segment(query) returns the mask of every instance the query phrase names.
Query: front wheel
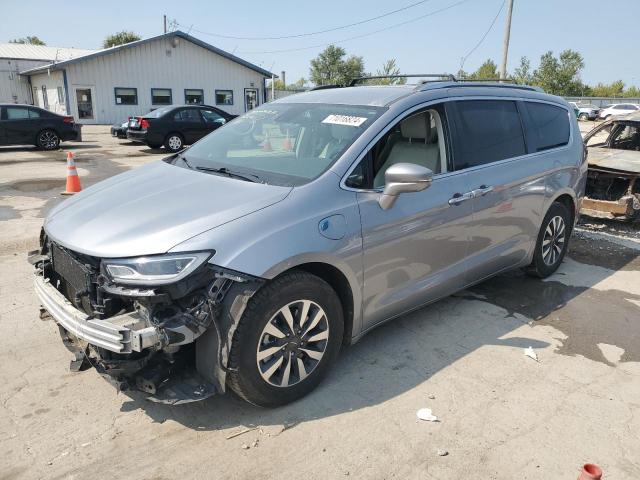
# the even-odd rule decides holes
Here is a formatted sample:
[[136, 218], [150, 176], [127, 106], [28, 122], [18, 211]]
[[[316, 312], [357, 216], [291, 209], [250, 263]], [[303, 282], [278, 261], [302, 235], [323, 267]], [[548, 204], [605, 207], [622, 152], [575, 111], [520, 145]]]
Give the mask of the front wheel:
[[258, 406], [271, 407], [282, 405], [299, 399], [314, 389], [326, 374], [339, 352], [343, 334], [343, 315], [340, 300], [329, 284], [314, 275], [302, 271], [285, 274], [263, 287], [250, 301], [235, 332], [231, 351], [228, 384], [240, 397]]
[[36, 143], [38, 147], [44, 150], [52, 150], [57, 149], [60, 143], [60, 139], [57, 133], [52, 130], [48, 129], [44, 130], [38, 134]]
[[571, 227], [570, 222], [571, 216], [567, 208], [564, 204], [558, 202], [554, 202], [549, 209], [542, 223], [537, 239], [533, 260], [527, 271], [531, 275], [541, 278], [548, 277], [556, 271], [562, 262], [567, 250]]
[[587, 121], [589, 118], [588, 114], [584, 113], [581, 113], [578, 117], [579, 120], [583, 121]]

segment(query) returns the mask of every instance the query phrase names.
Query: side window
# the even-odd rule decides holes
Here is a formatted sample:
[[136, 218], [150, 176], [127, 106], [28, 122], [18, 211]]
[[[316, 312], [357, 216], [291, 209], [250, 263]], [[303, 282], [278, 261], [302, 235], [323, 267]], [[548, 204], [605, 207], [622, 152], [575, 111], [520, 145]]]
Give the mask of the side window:
[[398, 163], [411, 163], [427, 167], [435, 174], [447, 172], [447, 153], [445, 143], [445, 133], [446, 129], [444, 109], [442, 105], [436, 105], [422, 111], [409, 115], [397, 123], [375, 144], [356, 168], [350, 174], [345, 183], [348, 187], [365, 189], [382, 188], [385, 183], [385, 172], [391, 166]]
[[196, 109], [182, 109], [177, 112], [174, 116], [174, 120], [178, 122], [196, 122], [200, 123], [201, 121], [200, 115]]
[[611, 136], [611, 140], [610, 144], [613, 149], [631, 150], [638, 151], [640, 150], [640, 127], [629, 125], [618, 125], [615, 129]]
[[220, 115], [216, 112], [212, 110], [201, 110], [201, 113], [204, 119], [205, 123], [210, 124], [218, 123], [219, 124], [223, 124], [225, 123], [225, 119]]
[[563, 108], [544, 103], [532, 102], [525, 102], [532, 125], [532, 130], [529, 134], [529, 138], [532, 144], [533, 150], [538, 152], [562, 146], [568, 144], [570, 133], [570, 126], [568, 112]]
[[6, 110], [7, 120], [20, 120], [29, 118], [29, 112], [26, 108], [16, 107], [7, 107]]
[[515, 101], [503, 100], [466, 100], [455, 102], [456, 112], [456, 132], [454, 138], [454, 145], [455, 153], [454, 164], [455, 170], [459, 170], [524, 155], [526, 150], [521, 121]]
[[42, 116], [40, 112], [37, 110], [33, 109], [29, 109], [29, 118], [32, 119], [39, 118]]

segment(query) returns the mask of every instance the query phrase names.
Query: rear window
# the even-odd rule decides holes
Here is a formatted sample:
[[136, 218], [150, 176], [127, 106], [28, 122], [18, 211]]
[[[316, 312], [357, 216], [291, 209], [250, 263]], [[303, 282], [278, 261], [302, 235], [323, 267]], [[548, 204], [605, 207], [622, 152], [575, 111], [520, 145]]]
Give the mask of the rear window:
[[567, 144], [569, 140], [570, 128], [568, 112], [563, 108], [544, 103], [532, 102], [525, 102], [532, 124], [532, 131], [529, 136], [532, 143], [533, 150], [538, 152], [554, 148], [560, 147]]
[[523, 132], [519, 114], [515, 102], [499, 100], [467, 100], [456, 102], [457, 109], [454, 164], [455, 170], [459, 170], [523, 155], [526, 151]]

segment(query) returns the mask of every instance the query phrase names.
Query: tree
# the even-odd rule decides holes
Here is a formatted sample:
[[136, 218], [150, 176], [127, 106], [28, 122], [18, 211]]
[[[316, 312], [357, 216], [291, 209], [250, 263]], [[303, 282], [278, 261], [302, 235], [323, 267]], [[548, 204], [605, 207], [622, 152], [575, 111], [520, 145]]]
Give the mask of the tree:
[[20, 44], [28, 44], [41, 46], [45, 46], [47, 44], [41, 40], [36, 36], [26, 36], [28, 37], [14, 39], [9, 41], [9, 43]]
[[325, 50], [318, 55], [315, 59], [311, 60], [310, 79], [315, 85], [347, 85], [353, 79], [359, 77], [364, 76], [364, 63], [362, 57], [352, 55], [345, 60], [346, 52], [343, 48], [333, 45], [329, 45]]
[[540, 65], [533, 75], [533, 82], [544, 89], [548, 93], [567, 96], [582, 95], [587, 88], [580, 79], [580, 74], [584, 66], [584, 61], [581, 53], [568, 49], [561, 52], [558, 58], [554, 57], [553, 52], [549, 51], [542, 55], [540, 61]]
[[468, 78], [475, 79], [499, 79], [499, 75], [496, 63], [489, 59], [488, 59], [473, 73]]
[[618, 80], [608, 84], [599, 83], [590, 89], [591, 96], [602, 97], [620, 97], [624, 96], [625, 85], [622, 80]]
[[122, 31], [106, 37], [103, 43], [103, 48], [108, 48], [136, 41], [142, 38], [133, 32], [129, 31]]
[[[391, 76], [400, 74], [400, 70], [396, 63], [396, 59], [389, 59], [383, 63], [382, 68], [377, 70], [375, 74], [377, 76]], [[381, 85], [402, 85], [406, 84], [406, 78], [382, 78], [380, 79], [371, 80], [368, 84]]]
[[533, 83], [533, 72], [532, 72], [529, 59], [524, 55], [520, 60], [520, 64], [514, 71], [512, 78], [517, 84], [521, 84], [525, 85]]

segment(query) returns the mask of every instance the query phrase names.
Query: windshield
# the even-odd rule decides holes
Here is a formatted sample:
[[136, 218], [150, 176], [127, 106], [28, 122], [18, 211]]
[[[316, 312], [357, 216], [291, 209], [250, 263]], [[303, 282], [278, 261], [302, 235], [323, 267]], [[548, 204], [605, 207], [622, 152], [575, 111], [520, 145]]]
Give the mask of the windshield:
[[195, 144], [183, 153], [184, 162], [176, 161], [176, 165], [201, 170], [223, 169], [224, 173], [248, 174], [257, 181], [284, 186], [297, 186], [311, 181], [327, 170], [352, 143], [358, 138], [385, 109], [381, 107], [343, 105], [275, 103], [261, 106], [230, 122]]

